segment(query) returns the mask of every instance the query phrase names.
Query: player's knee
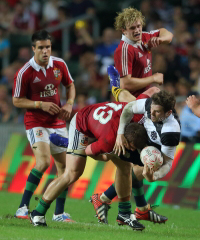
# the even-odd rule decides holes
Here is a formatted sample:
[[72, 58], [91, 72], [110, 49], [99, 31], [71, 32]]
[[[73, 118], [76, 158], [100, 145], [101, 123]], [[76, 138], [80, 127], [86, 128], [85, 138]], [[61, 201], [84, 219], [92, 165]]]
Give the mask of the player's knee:
[[130, 175], [132, 170], [131, 163], [127, 162], [126, 161], [123, 165], [123, 167], [122, 165], [119, 169], [121, 173], [122, 174], [126, 176], [129, 176]]
[[63, 173], [65, 179], [68, 179], [67, 182], [69, 179], [70, 183], [71, 184], [78, 180], [82, 174], [84, 172], [80, 169], [65, 169], [64, 175]]
[[45, 172], [50, 165], [50, 159], [44, 158], [40, 158], [42, 159], [37, 160], [39, 159], [36, 159], [36, 169], [37, 169], [41, 172]]
[[150, 88], [144, 93], [150, 97], [154, 94], [160, 92], [160, 89], [157, 87], [152, 87]]

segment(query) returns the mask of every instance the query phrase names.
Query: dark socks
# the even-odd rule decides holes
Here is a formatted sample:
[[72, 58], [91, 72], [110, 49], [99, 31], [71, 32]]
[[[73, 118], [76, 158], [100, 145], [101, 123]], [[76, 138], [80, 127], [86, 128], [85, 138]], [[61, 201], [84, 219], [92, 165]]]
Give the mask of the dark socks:
[[27, 180], [25, 190], [23, 195], [22, 200], [20, 204], [19, 208], [23, 207], [24, 205], [29, 206], [30, 200], [35, 190], [39, 184], [41, 178], [43, 174], [44, 173], [40, 172], [37, 170], [33, 168], [30, 173]]
[[145, 199], [144, 195], [143, 180], [142, 181], [138, 181], [133, 171], [132, 174], [132, 193], [133, 193], [137, 208], [138, 207], [143, 207], [147, 205], [146, 199]]
[[64, 212], [64, 207], [66, 199], [66, 197], [68, 189], [67, 189], [65, 190], [64, 190], [56, 200], [56, 204], [55, 213], [53, 214], [57, 215], [60, 214]]

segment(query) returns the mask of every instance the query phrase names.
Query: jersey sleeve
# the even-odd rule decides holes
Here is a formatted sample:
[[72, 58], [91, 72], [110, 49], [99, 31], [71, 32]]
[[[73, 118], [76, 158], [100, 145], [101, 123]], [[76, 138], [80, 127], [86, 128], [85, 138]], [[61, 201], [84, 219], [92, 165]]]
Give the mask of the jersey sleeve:
[[121, 48], [115, 52], [114, 57], [114, 62], [115, 66], [118, 71], [120, 75], [120, 77], [123, 77], [130, 74], [132, 75], [133, 64], [134, 60], [134, 52], [131, 52], [130, 46], [126, 43], [124, 42]]
[[18, 98], [22, 97], [26, 97], [28, 90], [28, 82], [29, 76], [27, 75], [29, 75], [27, 71], [23, 72], [22, 69], [20, 70], [15, 74], [14, 79], [14, 83], [12, 91], [12, 96], [14, 97], [18, 97]]
[[144, 42], [146, 42], [153, 37], [159, 37], [160, 33], [160, 31], [158, 30], [153, 30], [155, 31], [146, 32], [142, 32], [142, 38]]
[[69, 85], [73, 82], [74, 82], [73, 78], [72, 78], [66, 63], [63, 61], [63, 72], [62, 83], [64, 86], [68, 86]]
[[144, 114], [145, 112], [145, 108], [147, 99], [139, 99], [141, 100], [137, 100], [136, 99], [135, 104], [132, 105], [132, 108], [133, 114]]
[[176, 146], [168, 146], [162, 145], [161, 148], [161, 152], [168, 157], [172, 159], [174, 159], [175, 152], [176, 150]]
[[95, 142], [91, 144], [92, 153], [96, 156], [97, 155], [107, 153], [111, 153], [113, 150], [116, 138], [116, 133], [114, 137], [110, 132], [109, 135], [109, 136], [104, 137], [100, 138]]

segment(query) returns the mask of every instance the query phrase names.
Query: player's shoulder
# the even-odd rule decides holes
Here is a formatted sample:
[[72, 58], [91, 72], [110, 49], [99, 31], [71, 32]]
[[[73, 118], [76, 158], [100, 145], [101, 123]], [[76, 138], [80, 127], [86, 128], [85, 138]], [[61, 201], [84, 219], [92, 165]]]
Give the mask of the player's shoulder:
[[162, 131], [162, 133], [167, 132], [180, 132], [180, 124], [179, 119], [178, 119], [172, 114], [165, 120], [164, 121]]
[[121, 40], [119, 45], [118, 46], [115, 51], [116, 54], [120, 54], [119, 53], [121, 54], [121, 52], [129, 52], [131, 53], [137, 49], [137, 45], [135, 44], [136, 45], [132, 45], [127, 42], [123, 40]]
[[52, 62], [53, 60], [53, 65], [58, 66], [64, 67], [62, 66], [67, 66], [67, 65], [63, 59], [58, 57], [52, 56], [51, 55]]
[[22, 78], [22, 76], [26, 76], [30, 74], [30, 73], [33, 69], [31, 65], [30, 61], [27, 62], [17, 71], [15, 75], [18, 76], [20, 75]]

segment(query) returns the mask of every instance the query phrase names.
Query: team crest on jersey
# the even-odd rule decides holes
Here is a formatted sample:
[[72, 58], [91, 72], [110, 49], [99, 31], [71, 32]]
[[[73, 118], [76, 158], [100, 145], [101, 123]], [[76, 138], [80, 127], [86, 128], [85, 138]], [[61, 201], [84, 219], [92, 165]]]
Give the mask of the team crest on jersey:
[[60, 69], [56, 68], [54, 68], [53, 73], [54, 71], [54, 76], [56, 80], [61, 80], [62, 76], [61, 71], [60, 73]]
[[151, 135], [152, 140], [156, 140], [157, 138], [157, 134], [154, 130], [153, 132], [152, 130]]
[[151, 69], [151, 62], [148, 58], [147, 60], [147, 66], [144, 70], [144, 74], [148, 73]]
[[36, 132], [36, 136], [39, 137], [43, 137], [43, 133], [41, 129], [38, 129]]
[[80, 144], [80, 145], [84, 146], [87, 146], [88, 144], [88, 137], [84, 135], [84, 136], [81, 141]]

